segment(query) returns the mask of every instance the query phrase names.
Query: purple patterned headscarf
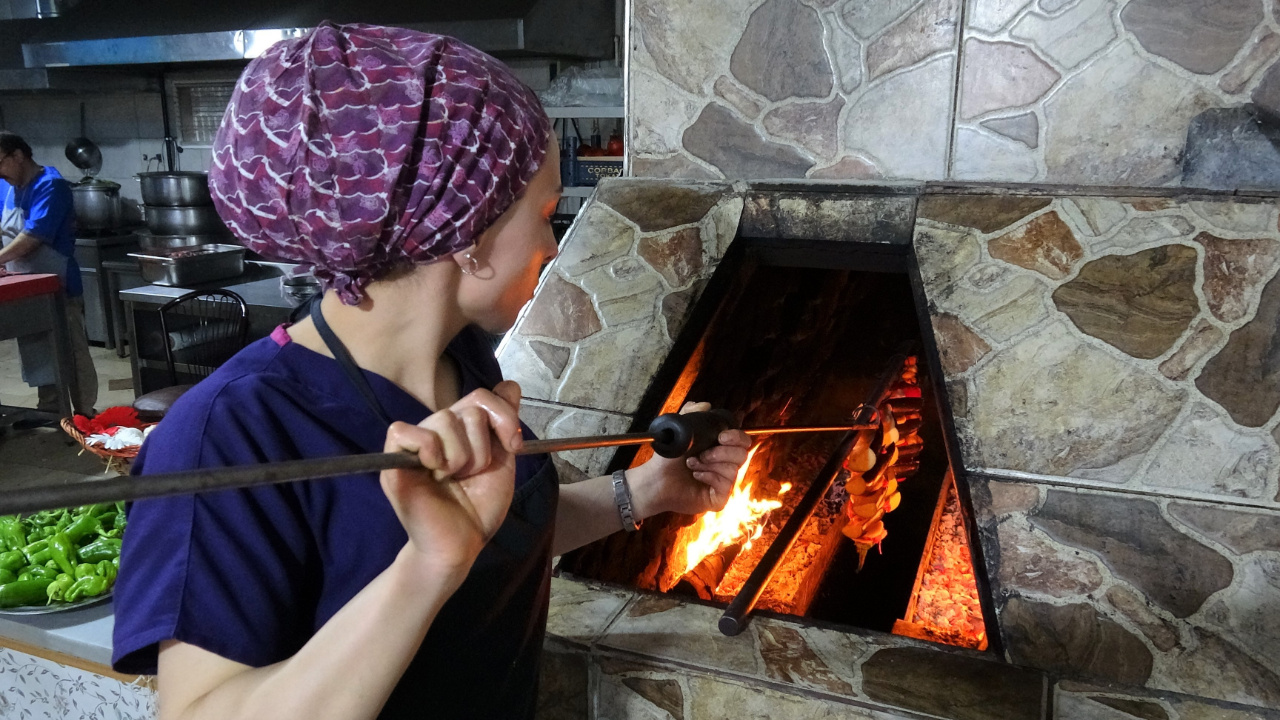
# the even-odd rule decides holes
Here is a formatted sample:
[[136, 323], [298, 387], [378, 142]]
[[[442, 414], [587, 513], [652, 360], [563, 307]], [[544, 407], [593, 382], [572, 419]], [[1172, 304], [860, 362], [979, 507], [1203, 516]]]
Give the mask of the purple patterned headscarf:
[[334, 288], [346, 304], [359, 302], [368, 283], [400, 265], [428, 263], [468, 248], [520, 195], [544, 159], [551, 124], [535, 95], [496, 59], [452, 38], [390, 27], [324, 24], [301, 38], [279, 42], [249, 64], [238, 83], [215, 140], [209, 182], [216, 210], [235, 235], [250, 249], [272, 260], [309, 264], [326, 288]]

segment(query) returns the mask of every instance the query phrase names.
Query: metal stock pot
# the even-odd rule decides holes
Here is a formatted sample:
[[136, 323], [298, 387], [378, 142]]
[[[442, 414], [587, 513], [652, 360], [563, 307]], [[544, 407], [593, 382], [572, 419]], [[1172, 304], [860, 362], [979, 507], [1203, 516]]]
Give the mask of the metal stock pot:
[[207, 173], [186, 171], [142, 173], [138, 175], [143, 203], [148, 206], [182, 207], [211, 205]]
[[85, 178], [85, 180], [71, 185], [76, 222], [78, 230], [103, 230], [113, 228], [118, 224], [120, 215], [120, 199], [119, 195], [120, 185], [108, 181]]
[[228, 234], [229, 232], [212, 205], [198, 206], [158, 206], [147, 204], [144, 209], [146, 225], [154, 235], [191, 235]]

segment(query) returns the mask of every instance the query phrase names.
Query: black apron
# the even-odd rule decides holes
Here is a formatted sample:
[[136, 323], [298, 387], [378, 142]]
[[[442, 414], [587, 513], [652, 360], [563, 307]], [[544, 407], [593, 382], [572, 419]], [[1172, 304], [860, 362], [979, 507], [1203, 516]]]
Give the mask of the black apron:
[[[439, 612], [422, 645], [384, 707], [379, 718], [533, 718], [536, 705], [538, 674], [549, 601], [552, 540], [559, 486], [557, 474], [550, 459], [544, 455], [537, 471], [517, 488], [504, 523], [479, 555], [465, 581]], [[392, 421], [377, 399], [367, 379], [321, 315], [318, 295], [309, 312], [322, 339], [374, 413], [389, 425]]]

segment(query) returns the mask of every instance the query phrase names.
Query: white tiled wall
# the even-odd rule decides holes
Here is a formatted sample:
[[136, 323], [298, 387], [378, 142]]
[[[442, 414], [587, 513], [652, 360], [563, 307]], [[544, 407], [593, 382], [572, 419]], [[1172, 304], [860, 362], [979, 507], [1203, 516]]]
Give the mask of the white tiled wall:
[[[119, 94], [86, 96], [44, 94], [0, 95], [0, 116], [3, 120], [3, 129], [21, 134], [32, 147], [35, 160], [44, 165], [51, 165], [73, 182], [83, 175], [64, 155], [67, 142], [81, 135], [80, 116], [81, 101], [85, 104], [85, 135], [98, 145], [103, 155], [103, 167], [97, 176], [120, 183], [126, 219], [138, 217], [136, 207], [140, 199], [139, 186], [134, 176], [141, 171], [165, 169], [153, 159], [148, 167], [143, 155], [153, 158], [163, 153], [163, 124], [158, 93]], [[183, 155], [185, 169], [207, 170], [207, 153], [189, 151]]]

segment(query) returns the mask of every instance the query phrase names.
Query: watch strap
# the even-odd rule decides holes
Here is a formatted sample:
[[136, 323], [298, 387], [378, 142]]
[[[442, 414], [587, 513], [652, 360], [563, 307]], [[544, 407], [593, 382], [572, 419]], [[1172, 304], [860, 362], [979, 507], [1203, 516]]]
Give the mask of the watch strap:
[[640, 528], [641, 522], [636, 521], [633, 509], [630, 490], [624, 470], [617, 470], [611, 475], [615, 501], [625, 530], [629, 532], [635, 532]]

